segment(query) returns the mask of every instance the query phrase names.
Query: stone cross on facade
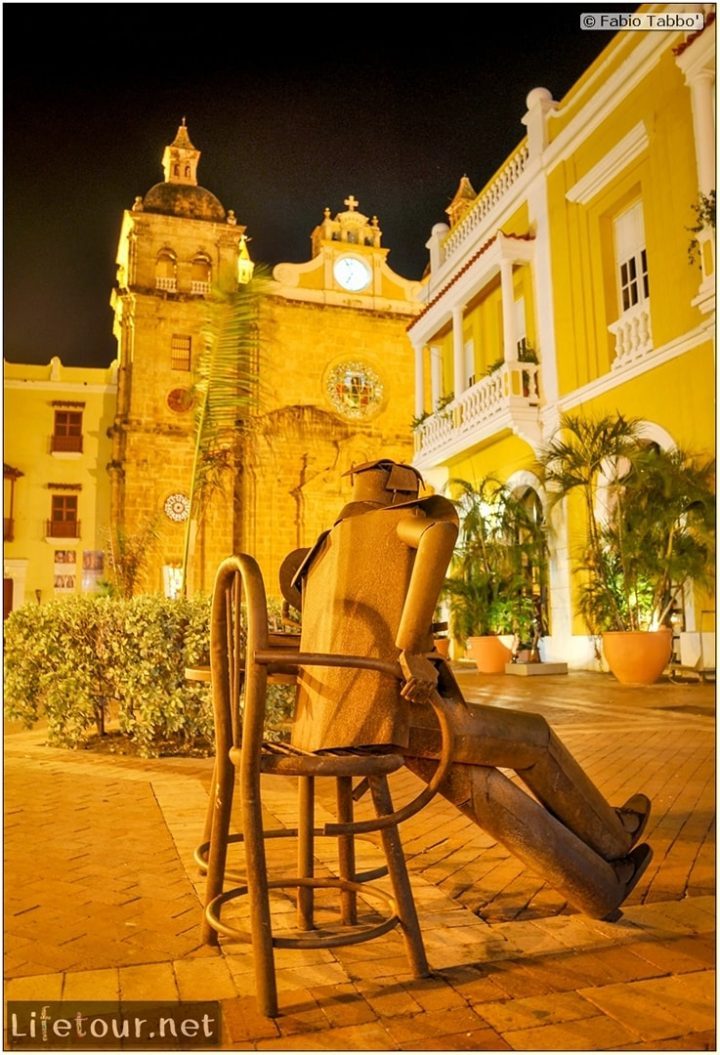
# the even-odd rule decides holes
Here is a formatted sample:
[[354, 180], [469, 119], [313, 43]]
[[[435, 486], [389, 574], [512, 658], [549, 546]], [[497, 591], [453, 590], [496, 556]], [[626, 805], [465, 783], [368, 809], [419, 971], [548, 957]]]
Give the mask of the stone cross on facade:
[[344, 200], [344, 204], [348, 207], [349, 211], [354, 211], [358, 207], [359, 203], [352, 194]]

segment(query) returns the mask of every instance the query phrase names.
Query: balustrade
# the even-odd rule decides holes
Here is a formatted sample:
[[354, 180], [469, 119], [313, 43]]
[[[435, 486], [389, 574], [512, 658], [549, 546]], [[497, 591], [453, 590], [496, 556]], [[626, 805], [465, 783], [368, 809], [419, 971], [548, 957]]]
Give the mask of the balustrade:
[[632, 363], [637, 362], [647, 357], [653, 350], [650, 307], [650, 300], [644, 300], [626, 311], [617, 321], [611, 324], [608, 328], [615, 338], [615, 357], [612, 363], [612, 369], [615, 370]]
[[477, 431], [516, 409], [536, 408], [539, 403], [538, 375], [540, 366], [535, 363], [512, 362], [506, 363], [470, 387], [445, 408], [434, 413], [419, 425], [415, 431], [416, 451], [423, 454], [431, 454], [443, 448], [454, 440]]
[[523, 142], [504, 167], [481, 194], [463, 219], [449, 234], [443, 244], [443, 258], [445, 262], [454, 255], [472, 231], [479, 227], [483, 220], [508, 192], [525, 170], [529, 156], [528, 144]]

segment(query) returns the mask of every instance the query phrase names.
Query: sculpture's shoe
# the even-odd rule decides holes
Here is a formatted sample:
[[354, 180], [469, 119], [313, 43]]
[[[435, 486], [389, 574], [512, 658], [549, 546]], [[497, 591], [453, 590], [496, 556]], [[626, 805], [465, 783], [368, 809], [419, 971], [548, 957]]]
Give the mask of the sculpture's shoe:
[[635, 847], [628, 856], [612, 863], [621, 885], [621, 894], [616, 908], [603, 917], [604, 921], [614, 922], [618, 920], [622, 914], [620, 907], [635, 887], [647, 868], [653, 856], [653, 849], [646, 843]]
[[645, 794], [635, 794], [621, 807], [615, 809], [623, 826], [631, 837], [628, 849], [632, 849], [639, 841], [645, 830], [651, 812], [651, 802]]

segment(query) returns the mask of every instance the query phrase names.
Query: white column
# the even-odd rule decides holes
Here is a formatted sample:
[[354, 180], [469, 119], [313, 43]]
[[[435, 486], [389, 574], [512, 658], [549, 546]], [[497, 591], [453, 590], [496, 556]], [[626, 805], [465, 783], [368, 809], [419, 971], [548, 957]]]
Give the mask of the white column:
[[555, 411], [551, 409], [558, 399], [559, 387], [555, 337], [554, 293], [552, 279], [551, 237], [546, 174], [541, 171], [528, 189], [528, 204], [530, 221], [536, 232], [534, 248], [535, 257], [532, 263], [534, 290], [535, 329], [537, 344], [536, 351], [540, 352], [541, 365], [542, 393], [546, 406], [543, 412], [544, 428], [552, 430], [555, 424]]
[[452, 308], [453, 336], [453, 352], [454, 396], [456, 400], [465, 391], [465, 363], [463, 329], [463, 316], [464, 312], [463, 305], [459, 305]]
[[432, 410], [434, 411], [440, 398], [443, 394], [443, 386], [442, 351], [440, 347], [436, 346], [430, 346], [431, 387]]
[[444, 240], [450, 229], [447, 224], [439, 223], [433, 226], [430, 239], [425, 244], [429, 251], [430, 257], [430, 268], [431, 274], [435, 273], [441, 266], [443, 262], [442, 245]]
[[517, 361], [517, 345], [515, 333], [515, 314], [512, 264], [511, 260], [502, 259], [500, 265], [503, 326], [503, 340], [504, 358], [506, 363], [512, 363]]
[[551, 93], [545, 88], [539, 87], [534, 89], [527, 95], [526, 104], [528, 108], [526, 113], [521, 120], [527, 129], [529, 156], [531, 160], [541, 156], [548, 141], [548, 115], [556, 108], [557, 104], [553, 99]]
[[414, 345], [415, 361], [415, 416], [420, 417], [424, 411], [424, 349], [423, 345]]
[[715, 186], [715, 135], [714, 102], [715, 79], [714, 71], [704, 68], [687, 77], [691, 93], [691, 98], [699, 191], [707, 196]]

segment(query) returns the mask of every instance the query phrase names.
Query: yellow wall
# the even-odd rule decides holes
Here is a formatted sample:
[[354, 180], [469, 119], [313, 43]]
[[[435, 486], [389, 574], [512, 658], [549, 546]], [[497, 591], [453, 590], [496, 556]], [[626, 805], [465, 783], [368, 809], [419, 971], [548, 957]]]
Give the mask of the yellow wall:
[[[653, 344], [656, 349], [698, 325], [702, 316], [691, 304], [699, 283], [699, 270], [688, 263], [687, 253], [697, 188], [689, 92], [670, 51], [610, 114], [597, 131], [551, 171], [548, 180], [558, 371], [561, 396], [607, 373], [614, 358], [615, 341], [607, 326], [619, 317], [617, 277], [612, 235], [612, 219], [636, 200], [642, 199], [648, 263]], [[642, 154], [626, 167], [586, 204], [568, 202], [565, 193], [642, 120], [651, 142]]]
[[[110, 511], [109, 478], [105, 468], [110, 458], [110, 441], [105, 433], [113, 418], [115, 401], [115, 369], [65, 367], [56, 358], [47, 367], [5, 363], [5, 414], [4, 461], [24, 474], [14, 485], [14, 540], [5, 544], [5, 573], [19, 562], [26, 562], [25, 601], [35, 601], [38, 589], [43, 602], [55, 597], [55, 550], [71, 550], [76, 556], [74, 567], [66, 564], [65, 573], [74, 572], [74, 594], [82, 591], [83, 553], [94, 551], [106, 551]], [[83, 453], [52, 454], [51, 447], [54, 419], [53, 401], [83, 402]], [[78, 541], [46, 542], [47, 521], [51, 518], [51, 494], [77, 494], [81, 536]], [[81, 484], [81, 491], [54, 490], [47, 486], [51, 484]], [[16, 588], [13, 607], [18, 607], [18, 592]]]
[[519, 436], [507, 435], [494, 437], [494, 442], [479, 449], [466, 452], [448, 463], [449, 476], [477, 483], [490, 474], [497, 477], [503, 483], [516, 472], [522, 469], [532, 471], [535, 461], [534, 452]]
[[715, 444], [715, 424], [714, 401], [708, 387], [714, 368], [713, 344], [707, 342], [628, 381], [623, 385], [609, 391], [573, 409], [573, 413], [582, 413], [595, 417], [618, 413], [660, 426], [668, 432], [677, 446], [705, 452], [708, 456], [712, 454]]

